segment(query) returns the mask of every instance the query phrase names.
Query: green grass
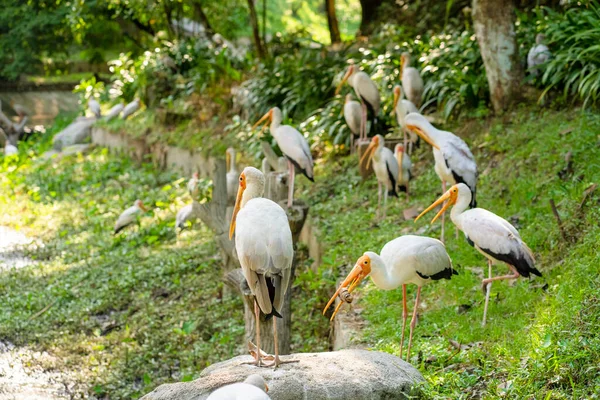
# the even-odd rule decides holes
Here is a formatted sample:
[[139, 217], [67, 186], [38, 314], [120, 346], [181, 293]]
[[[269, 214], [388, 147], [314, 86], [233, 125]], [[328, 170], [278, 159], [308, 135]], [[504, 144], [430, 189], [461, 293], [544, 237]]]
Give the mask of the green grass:
[[[424, 287], [419, 323], [416, 328], [412, 362], [422, 371], [427, 381], [423, 388], [426, 398], [496, 398], [503, 395], [513, 398], [588, 398], [600, 391], [600, 371], [596, 357], [600, 352], [600, 338], [597, 333], [600, 316], [599, 243], [600, 238], [598, 192], [594, 192], [582, 209], [578, 211], [586, 188], [600, 179], [598, 136], [600, 115], [578, 111], [541, 111], [524, 109], [490, 125], [471, 121], [466, 127], [457, 127], [474, 151], [479, 167], [478, 204], [516, 223], [524, 239], [536, 254], [538, 267], [544, 274], [543, 278], [530, 281], [522, 278], [511, 287], [507, 282], [494, 283], [492, 289], [487, 328], [480, 327], [484, 298], [477, 269], [487, 270], [486, 260], [461, 237], [456, 240], [451, 222], [446, 233], [447, 249], [459, 274], [450, 281], [436, 282]], [[321, 230], [325, 254], [320, 274], [329, 291], [320, 291], [320, 300], [325, 301], [334, 291], [335, 279], [344, 275], [365, 250], [378, 251], [387, 241], [404, 234], [415, 233], [439, 237], [440, 224], [428, 225], [433, 213], [417, 223], [402, 220], [401, 211], [407, 206], [404, 200], [391, 202], [386, 219], [378, 224], [373, 218], [377, 200], [375, 178], [363, 183], [358, 176], [356, 157], [324, 161], [317, 169], [316, 187], [304, 186], [304, 194], [312, 205], [311, 212]], [[401, 291], [380, 291], [370, 281], [360, 289], [359, 305], [367, 322], [361, 338], [370, 348], [398, 354], [401, 329]], [[431, 149], [421, 149], [413, 159], [417, 164], [411, 204], [424, 209], [441, 194], [441, 185], [433, 170]], [[549, 205], [549, 199], [554, 199], [565, 224], [569, 243], [562, 240]], [[572, 151], [574, 173], [563, 180], [557, 174], [565, 166], [564, 155]], [[476, 346], [457, 353], [448, 340]], [[409, 307], [413, 306], [415, 287], [409, 288]], [[507, 273], [505, 266], [495, 266], [494, 275]], [[498, 386], [510, 382], [507, 389]]]

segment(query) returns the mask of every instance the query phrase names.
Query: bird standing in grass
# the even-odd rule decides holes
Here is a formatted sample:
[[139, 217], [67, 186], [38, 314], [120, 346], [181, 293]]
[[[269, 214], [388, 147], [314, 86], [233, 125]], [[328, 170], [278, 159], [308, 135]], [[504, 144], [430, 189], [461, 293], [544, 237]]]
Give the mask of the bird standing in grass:
[[99, 102], [93, 98], [90, 98], [87, 103], [90, 110], [96, 117], [96, 118], [100, 118], [101, 116], [101, 107]]
[[395, 114], [398, 125], [402, 130], [405, 148], [407, 148], [407, 153], [412, 154], [413, 149], [413, 145], [418, 147], [419, 137], [413, 132], [407, 129], [406, 130], [405, 117], [410, 113], [419, 113], [418, 109], [411, 101], [404, 99], [402, 90], [400, 86], [396, 85], [393, 90], [394, 100], [392, 111], [392, 115]]
[[398, 183], [399, 165], [391, 150], [385, 147], [384, 139], [380, 134], [373, 137], [369, 146], [361, 158], [360, 163], [367, 159], [366, 169], [369, 168], [371, 161], [373, 161], [373, 167], [378, 183], [378, 202], [377, 213], [379, 217], [381, 199], [383, 190], [383, 219], [386, 215], [387, 197], [390, 196], [398, 197], [396, 189]]
[[411, 61], [410, 54], [405, 51], [401, 56], [401, 78], [402, 86], [405, 92], [407, 99], [413, 103], [417, 108], [421, 107], [422, 98], [424, 89], [424, 85], [423, 80], [418, 70], [410, 65]]
[[[453, 222], [465, 235], [469, 244], [474, 247], [488, 259], [488, 268], [489, 276], [481, 282], [486, 293], [485, 304], [482, 325], [485, 327], [491, 287], [492, 282], [497, 280], [516, 279], [520, 276], [529, 277], [531, 274], [541, 276], [540, 272], [535, 268], [535, 260], [532, 252], [525, 242], [521, 239], [519, 232], [506, 220], [487, 210], [479, 208], [468, 209], [471, 203], [472, 194], [468, 186], [462, 183], [453, 186], [437, 200], [418, 216], [415, 221], [435, 207], [446, 202], [442, 208], [433, 219], [432, 223], [452, 205], [451, 218]], [[507, 275], [492, 277], [492, 264], [506, 263], [512, 273]]]
[[397, 184], [400, 191], [405, 191], [407, 200], [409, 200], [409, 185], [412, 178], [412, 163], [409, 155], [405, 151], [405, 147], [401, 144], [397, 144], [394, 151], [397, 161], [399, 168], [398, 180]]
[[[410, 326], [409, 342], [407, 352], [407, 360], [410, 359], [413, 331], [417, 321], [417, 312], [420, 301], [421, 287], [431, 281], [443, 279], [451, 279], [452, 275], [458, 274], [452, 269], [452, 262], [442, 242], [433, 238], [410, 235], [406, 235], [397, 238], [387, 243], [382, 249], [380, 255], [373, 252], [367, 251], [359, 258], [351, 271], [336, 291], [324, 309], [323, 315], [333, 303], [336, 297], [344, 290], [350, 293], [356, 288], [363, 279], [369, 276], [377, 287], [384, 290], [392, 290], [402, 286], [403, 300], [403, 322], [400, 349], [400, 357], [402, 357], [405, 330], [408, 313], [406, 298], [407, 284], [411, 283], [417, 285], [416, 299]], [[340, 301], [330, 318], [333, 319], [344, 302]]]
[[198, 217], [198, 211], [199, 203], [193, 199], [192, 203], [185, 206], [179, 210], [176, 216], [176, 229], [183, 230], [187, 228], [187, 221], [193, 222]]
[[540, 33], [536, 37], [536, 43], [530, 50], [527, 57], [527, 63], [528, 69], [533, 76], [537, 76], [539, 74], [539, 70], [538, 66], [544, 64], [551, 58], [551, 54], [548, 46], [544, 44], [545, 39], [545, 35]]
[[272, 365], [277, 366], [281, 363], [278, 353], [277, 322], [275, 317], [282, 318], [281, 312], [283, 307], [285, 296], [291, 277], [291, 271], [293, 256], [293, 247], [292, 236], [287, 216], [284, 210], [276, 203], [263, 197], [265, 182], [265, 177], [258, 169], [247, 166], [239, 176], [239, 187], [230, 226], [230, 240], [235, 235], [235, 248], [245, 277], [251, 291], [255, 298], [256, 337], [257, 344], [256, 365], [260, 366], [262, 362], [260, 354], [260, 313], [264, 314], [267, 320], [272, 318], [275, 349], [275, 358]]
[[269, 400], [270, 398], [267, 394], [268, 390], [268, 386], [262, 377], [257, 374], [252, 374], [245, 379], [243, 383], [236, 383], [222, 387], [213, 392], [206, 400]]
[[345, 99], [345, 103], [343, 108], [343, 112], [346, 123], [349, 128], [351, 132], [351, 141], [350, 145], [352, 150], [355, 135], [360, 135], [361, 129], [361, 117], [362, 113], [361, 104], [353, 99], [351, 94], [347, 94]]
[[141, 200], [137, 199], [131, 207], [130, 207], [123, 212], [118, 218], [115, 224], [114, 231], [115, 235], [128, 226], [136, 222], [138, 215], [143, 212], [146, 212], [147, 210], [144, 206]]

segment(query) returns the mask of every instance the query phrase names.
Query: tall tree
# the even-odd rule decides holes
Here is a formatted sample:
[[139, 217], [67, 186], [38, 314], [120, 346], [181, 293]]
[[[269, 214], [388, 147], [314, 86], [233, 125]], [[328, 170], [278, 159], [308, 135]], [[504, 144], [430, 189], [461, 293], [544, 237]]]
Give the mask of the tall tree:
[[332, 44], [341, 43], [341, 37], [338, 22], [336, 15], [335, 4], [335, 0], [325, 0], [325, 5], [328, 23], [330, 35], [330, 39]]
[[250, 13], [250, 20], [252, 28], [254, 41], [257, 52], [260, 59], [264, 59], [265, 53], [262, 41], [261, 41], [258, 23], [258, 20], [255, 7], [254, 0], [248, 0], [248, 5]]
[[210, 23], [207, 16], [202, 7], [202, 3], [197, 1], [193, 3], [194, 14], [199, 21], [204, 27], [207, 34], [210, 35], [214, 34], [215, 32]]
[[519, 87], [524, 75], [519, 59], [518, 49], [516, 40], [515, 25], [516, 16], [513, 0], [473, 0], [473, 20], [475, 31], [486, 71], [492, 104], [495, 111], [500, 113], [508, 109], [519, 97]]

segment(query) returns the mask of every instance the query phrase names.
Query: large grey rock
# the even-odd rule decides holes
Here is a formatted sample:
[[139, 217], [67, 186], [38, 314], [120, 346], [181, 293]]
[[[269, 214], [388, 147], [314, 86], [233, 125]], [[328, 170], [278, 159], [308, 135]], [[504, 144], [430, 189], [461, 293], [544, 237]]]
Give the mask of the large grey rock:
[[72, 123], [54, 137], [53, 142], [53, 149], [60, 151], [64, 147], [65, 147], [77, 144], [82, 144], [90, 140], [91, 134], [91, 128], [97, 118], [91, 118], [79, 117]]
[[386, 353], [362, 350], [343, 350], [334, 352], [295, 354], [281, 357], [283, 361], [298, 360], [296, 363], [283, 364], [278, 368], [258, 368], [247, 363], [253, 359], [249, 356], [240, 356], [211, 366], [205, 369], [197, 380], [190, 382], [161, 385], [152, 392], [143, 397], [143, 400], [205, 400], [211, 392], [224, 385], [242, 381], [251, 374], [260, 374], [266, 381], [269, 387], [269, 394], [273, 400], [326, 400], [351, 400], [406, 399], [415, 383], [424, 379], [418, 370], [396, 356]]

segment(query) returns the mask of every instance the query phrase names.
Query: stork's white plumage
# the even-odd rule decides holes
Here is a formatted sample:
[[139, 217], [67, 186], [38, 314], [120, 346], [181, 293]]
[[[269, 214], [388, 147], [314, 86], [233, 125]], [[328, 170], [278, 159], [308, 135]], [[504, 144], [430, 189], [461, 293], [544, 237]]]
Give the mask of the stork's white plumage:
[[193, 199], [192, 203], [185, 206], [179, 210], [176, 216], [176, 229], [183, 230], [187, 227], [187, 223], [189, 220], [192, 224], [198, 216], [198, 210], [199, 204]]
[[[259, 323], [259, 308], [267, 319], [273, 318], [273, 326], [275, 349], [275, 367], [280, 363], [278, 355], [278, 343], [275, 317], [280, 317], [286, 292], [291, 278], [291, 269], [293, 257], [293, 247], [292, 236], [286, 213], [277, 203], [262, 197], [264, 191], [265, 181], [264, 175], [258, 169], [247, 166], [239, 176], [239, 187], [230, 227], [230, 239], [235, 234], [235, 247], [244, 275], [251, 290], [256, 299], [255, 308], [257, 331], [257, 346], [260, 350]], [[261, 365], [260, 352], [258, 349], [256, 363]]]
[[551, 53], [547, 45], [544, 44], [545, 39], [545, 35], [540, 33], [536, 37], [536, 45], [532, 47], [528, 53], [527, 60], [528, 69], [533, 76], [537, 76], [539, 74], [539, 70], [538, 66], [548, 61], [551, 57]]
[[198, 172], [194, 172], [192, 176], [189, 180], [187, 184], [187, 188], [188, 192], [193, 200], [197, 200], [197, 196], [199, 191], [199, 176]]
[[345, 100], [343, 111], [344, 116], [346, 123], [353, 135], [360, 135], [361, 125], [361, 117], [362, 113], [361, 104], [353, 99], [351, 94], [347, 94]]
[[385, 219], [387, 200], [388, 195], [398, 197], [397, 190], [399, 167], [397, 161], [392, 151], [385, 146], [384, 138], [379, 134], [373, 137], [369, 146], [361, 158], [360, 163], [362, 164], [363, 160], [367, 159], [367, 165], [367, 170], [372, 160], [373, 167], [378, 183], [378, 215], [381, 199], [382, 189], [384, 194], [383, 215]]
[[398, 163], [399, 169], [398, 180], [397, 185], [400, 191], [405, 191], [406, 193], [407, 200], [409, 200], [409, 184], [412, 177], [412, 163], [409, 155], [405, 151], [405, 147], [401, 144], [396, 144], [394, 152], [395, 156]]
[[238, 183], [239, 173], [237, 169], [236, 162], [236, 154], [235, 149], [230, 147], [226, 151], [226, 158], [227, 170], [226, 177], [228, 204], [234, 204], [238, 187]]
[[[414, 132], [432, 146], [435, 163], [435, 170], [442, 183], [442, 192], [446, 192], [446, 183], [454, 184], [461, 183], [465, 183], [470, 189], [472, 193], [471, 207], [476, 207], [476, 200], [477, 166], [474, 157], [467, 144], [459, 137], [449, 132], [436, 129], [425, 117], [419, 114], [411, 113], [405, 119], [407, 128]], [[442, 218], [442, 242], [444, 237], [444, 218]]]
[[119, 103], [112, 107], [105, 116], [104, 115], [105, 120], [109, 121], [119, 116], [120, 114], [123, 110], [125, 106], [123, 103]]
[[126, 119], [140, 109], [141, 105], [141, 101], [139, 98], [135, 98], [134, 101], [133, 101], [125, 106], [122, 112], [122, 119]]
[[[353, 269], [338, 288], [324, 309], [323, 314], [331, 305], [342, 289], [346, 288], [350, 293], [357, 287], [361, 280], [369, 276], [377, 287], [383, 290], [392, 290], [402, 286], [403, 292], [403, 324], [400, 351], [401, 358], [404, 339], [404, 334], [408, 312], [406, 302], [406, 285], [410, 283], [417, 285], [416, 299], [410, 327], [409, 343], [407, 353], [407, 360], [409, 360], [413, 331], [415, 325], [420, 296], [421, 287], [425, 284], [434, 280], [449, 279], [456, 273], [452, 267], [452, 263], [443, 243], [433, 238], [410, 235], [406, 235], [397, 238], [387, 243], [382, 249], [380, 255], [373, 252], [365, 252], [357, 261]], [[343, 303], [342, 300], [335, 309], [331, 319], [333, 319]]]
[[114, 231], [115, 235], [128, 226], [134, 223], [137, 219], [138, 214], [147, 211], [143, 204], [141, 200], [137, 199], [134, 203], [134, 205], [126, 209], [118, 218], [115, 224]]
[[354, 90], [356, 94], [361, 101], [361, 106], [362, 110], [361, 117], [361, 129], [360, 138], [364, 141], [367, 137], [367, 107], [372, 113], [374, 126], [377, 122], [377, 117], [380, 111], [380, 103], [381, 101], [379, 91], [377, 87], [370, 77], [365, 72], [361, 71], [354, 65], [350, 65], [341, 81], [336, 89], [336, 96], [340, 91], [342, 86], [347, 81]]
[[18, 154], [18, 148], [10, 143], [9, 144], [8, 139], [5, 144], [4, 151], [4, 155], [7, 156]]
[[101, 116], [101, 107], [99, 102], [93, 98], [90, 98], [87, 103], [90, 110], [96, 117], [96, 118], [100, 118]]
[[392, 112], [396, 117], [397, 122], [402, 131], [404, 140], [404, 146], [408, 146], [408, 153], [412, 154], [413, 145], [418, 145], [419, 138], [415, 133], [407, 129], [406, 130], [405, 117], [410, 113], [419, 113], [419, 111], [415, 105], [410, 101], [403, 98], [404, 95], [400, 86], [396, 85], [393, 90], [394, 100]]
[[419, 71], [415, 68], [410, 66], [411, 59], [409, 53], [406, 52], [401, 55], [401, 78], [402, 86], [405, 92], [407, 99], [413, 103], [416, 107], [420, 107], [421, 105], [424, 87], [424, 83]]
[[237, 383], [225, 386], [213, 392], [206, 400], [269, 400], [270, 398], [266, 393], [268, 390], [268, 386], [262, 377], [257, 374], [249, 375], [243, 383]]
[[[467, 241], [488, 259], [489, 278], [483, 280], [483, 287], [487, 289], [483, 320], [485, 326], [490, 292], [492, 282], [496, 280], [515, 279], [520, 276], [529, 277], [531, 274], [541, 276], [540, 272], [535, 268], [535, 260], [531, 250], [521, 238], [519, 232], [506, 220], [487, 210], [479, 208], [468, 209], [471, 202], [471, 192], [468, 186], [462, 183], [453, 186], [436, 201], [418, 216], [415, 221], [435, 207], [445, 202], [447, 202], [433, 219], [432, 223], [452, 205], [451, 218], [454, 224], [465, 234]], [[506, 263], [513, 273], [509, 275], [492, 277], [491, 266], [499, 263]]]
[[295, 169], [298, 168], [310, 181], [314, 182], [313, 167], [313, 160], [309, 145], [304, 136], [294, 128], [288, 125], [282, 125], [283, 116], [281, 111], [278, 107], [274, 107], [257, 122], [253, 128], [265, 121], [265, 126], [270, 122], [270, 131], [284, 155], [287, 158], [290, 177], [290, 181], [288, 187], [288, 208], [292, 206], [295, 174]]

